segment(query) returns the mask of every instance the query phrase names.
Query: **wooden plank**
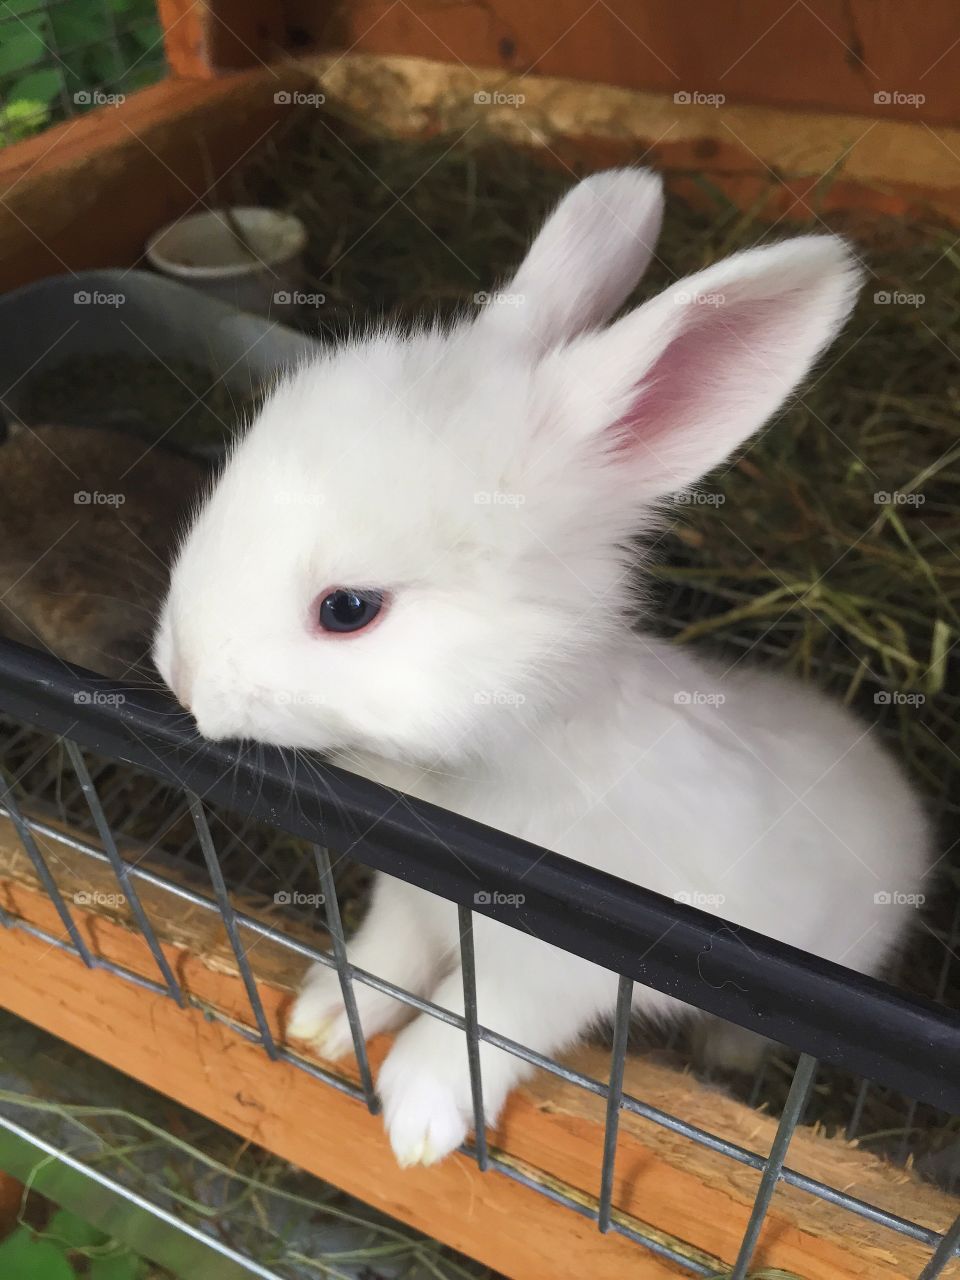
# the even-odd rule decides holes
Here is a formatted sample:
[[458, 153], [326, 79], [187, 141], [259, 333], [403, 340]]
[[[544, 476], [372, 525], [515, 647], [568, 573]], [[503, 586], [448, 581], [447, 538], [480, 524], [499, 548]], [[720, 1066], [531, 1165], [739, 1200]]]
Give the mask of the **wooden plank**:
[[88, 972], [73, 958], [16, 932], [0, 931], [0, 966], [18, 979], [4, 985], [3, 1003], [9, 1009], [296, 1164], [331, 1181], [368, 1202], [518, 1280], [560, 1280], [588, 1275], [598, 1280], [620, 1280], [628, 1271], [652, 1280], [673, 1280], [683, 1273], [654, 1259], [637, 1258], [636, 1246], [620, 1237], [603, 1237], [590, 1222], [505, 1177], [480, 1174], [470, 1161], [458, 1155], [437, 1169], [398, 1170], [377, 1118], [371, 1117], [361, 1105], [284, 1062], [270, 1064], [261, 1050], [196, 1011], [179, 1012], [171, 1001], [146, 993], [103, 972]]
[[158, 12], [164, 31], [164, 44], [167, 63], [175, 76], [208, 78], [226, 72], [267, 65], [282, 56], [285, 25], [281, 6], [268, 0], [175, 0], [158, 0]]
[[208, 77], [216, 74], [209, 57], [209, 18], [206, 6], [190, 0], [157, 0], [158, 15], [164, 31], [164, 50], [167, 63], [173, 75], [187, 77]]
[[[683, 90], [724, 94], [729, 101], [960, 124], [960, 24], [954, 0], [925, 0], [921, 10], [897, 0], [689, 0], [671, 6], [659, 0], [609, 0], [590, 6], [579, 0], [468, 0], [452, 6], [444, 0], [397, 4], [389, 0], [351, 0], [331, 10], [310, 0], [286, 0], [287, 23], [308, 33], [322, 47], [385, 55], [410, 55], [495, 68], [526, 81], [537, 76], [566, 77], [670, 94]], [[890, 94], [890, 101], [874, 101], [879, 93]], [[910, 95], [922, 95], [924, 102], [914, 105]]]
[[[213, 974], [237, 974], [235, 958], [218, 911], [194, 903], [175, 891], [184, 887], [213, 903], [210, 881], [200, 872], [190, 877], [178, 868], [165, 867], [163, 873], [170, 887], [134, 879], [134, 885], [143, 908], [181, 967], [192, 970], [188, 986], [193, 995], [217, 1007], [224, 996]], [[36, 839], [67, 905], [88, 909], [80, 915], [92, 932], [97, 922], [111, 921], [129, 935], [116, 953], [102, 950], [113, 934], [89, 938], [94, 953], [133, 969], [139, 975], [161, 980], [148, 948], [138, 932], [133, 911], [122, 893], [109, 863], [95, 859], [59, 839], [37, 832]], [[41, 885], [9, 819], [0, 819], [0, 892], [6, 892], [15, 914], [38, 924], [33, 895]], [[289, 949], [241, 925], [241, 943], [247, 951], [256, 949], [258, 978], [288, 992], [296, 991], [302, 965], [292, 961]], [[281, 911], [273, 904], [248, 895], [242, 905], [245, 914], [291, 938], [328, 951], [329, 937], [319, 921], [307, 923]], [[87, 836], [51, 819], [44, 825], [78, 844], [96, 848]], [[56, 915], [45, 912], [42, 926], [59, 937]], [[144, 856], [139, 850], [124, 846], [123, 852], [135, 865]], [[21, 902], [18, 897], [17, 885], [28, 889], [28, 897]], [[238, 1010], [242, 1021], [244, 1005]]]
[[219, 188], [210, 189], [214, 177], [221, 179], [272, 132], [290, 112], [289, 102], [277, 101], [275, 95], [304, 86], [306, 73], [292, 67], [277, 71], [263, 69], [209, 81], [168, 80], [130, 96], [117, 107], [103, 107], [52, 128], [34, 138], [0, 150], [0, 291], [44, 276], [98, 267], [134, 265], [140, 259], [146, 238], [166, 221], [216, 203]]
[[[650, 1277], [676, 1274], [620, 1236], [600, 1237], [594, 1225], [497, 1173], [482, 1175], [460, 1155], [430, 1170], [399, 1171], [379, 1126], [358, 1103], [284, 1063], [270, 1063], [262, 1051], [194, 1009], [184, 1012], [103, 972], [88, 973], [77, 959], [26, 935], [0, 931], [0, 971], [17, 976], [0, 991], [4, 1005], [281, 1155], [513, 1277], [620, 1277], [626, 1267], [648, 1266]], [[657, 1239], [678, 1241], [696, 1256], [733, 1259], [758, 1182], [758, 1173], [633, 1116], [623, 1114], [613, 1201], [623, 1220]], [[893, 1280], [919, 1272], [928, 1250], [798, 1191], [782, 1187], [775, 1198], [756, 1263], [812, 1280]], [[491, 1145], [504, 1158], [544, 1185], [561, 1187], [578, 1202], [593, 1207], [600, 1176], [604, 1104], [594, 1096], [543, 1072], [513, 1096]], [[958, 1202], [851, 1145], [800, 1130], [791, 1149], [790, 1166], [937, 1230], [956, 1214]], [[655, 1106], [761, 1153], [770, 1147], [775, 1121], [648, 1059], [628, 1060], [625, 1089]], [[208, 931], [190, 944], [178, 900], [155, 889], [144, 900], [164, 947], [179, 980], [195, 999], [247, 1027], [253, 1022], [232, 956]], [[63, 932], [6, 823], [0, 823], [0, 901], [9, 912], [59, 936]], [[157, 977], [154, 963], [142, 939], [114, 909], [109, 916], [83, 908], [75, 916], [93, 952], [136, 973]], [[270, 1027], [281, 1041], [301, 963], [270, 942], [259, 942], [250, 951]], [[57, 878], [74, 894], [88, 860], [50, 839], [41, 840]], [[609, 1056], [600, 1049], [583, 1049], [572, 1064], [597, 1080], [606, 1078]], [[370, 1042], [375, 1067], [390, 1045], [383, 1035]], [[98, 869], [87, 895], [104, 895]], [[352, 1065], [326, 1066], [355, 1081]], [[960, 1264], [946, 1274], [957, 1280]]]
[[[516, 144], [541, 149], [544, 159], [573, 171], [619, 163], [645, 163], [664, 171], [672, 190], [690, 201], [704, 200], [699, 179], [706, 177], [743, 208], [760, 208], [769, 220], [814, 221], [818, 213], [840, 210], [960, 221], [960, 128], [930, 128], [919, 122], [727, 105], [721, 110], [702, 104], [676, 104], [671, 96], [557, 78], [531, 77], [522, 81], [478, 67], [411, 57], [350, 56], [320, 55], [307, 61], [326, 94], [377, 126], [403, 136], [465, 131], [473, 125]], [[476, 103], [475, 94], [522, 90], [522, 103]]]
[[[418, 58], [327, 57], [213, 80], [170, 81], [133, 95], [118, 108], [103, 108], [0, 152], [0, 290], [48, 275], [94, 267], [135, 265], [148, 235], [163, 222], [229, 194], [229, 171], [277, 128], [291, 108], [275, 96], [317, 85], [377, 127], [417, 136], [441, 130], [464, 130], [474, 123], [521, 145], [540, 147], [545, 161], [580, 170], [625, 161], [650, 163], [664, 170], [674, 191], [691, 200], [704, 199], [697, 178], [705, 176], [744, 208], [763, 202], [763, 217], [814, 222], [814, 211], [848, 210], [960, 221], [960, 130], [847, 116], [807, 115], [754, 107], [677, 106], [671, 97], [564, 80], [531, 77], [524, 81], [522, 109], [476, 104], [474, 93], [507, 84], [476, 68]], [[212, 173], [221, 181], [210, 191]]]

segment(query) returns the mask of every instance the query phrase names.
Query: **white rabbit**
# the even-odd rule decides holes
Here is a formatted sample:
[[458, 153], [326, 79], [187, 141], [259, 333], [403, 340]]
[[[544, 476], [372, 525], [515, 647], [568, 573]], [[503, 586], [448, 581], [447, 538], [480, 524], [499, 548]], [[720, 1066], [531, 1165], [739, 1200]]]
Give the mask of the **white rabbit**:
[[[604, 329], [651, 257], [663, 207], [659, 181], [646, 171], [615, 170], [586, 179], [558, 205], [511, 283], [475, 318], [402, 337], [387, 329], [344, 344], [285, 377], [235, 451], [180, 550], [155, 644], [158, 667], [208, 738], [240, 737], [325, 752], [346, 767], [665, 894], [709, 902], [718, 914], [861, 971], [877, 971], [905, 928], [910, 908], [874, 901], [886, 891], [914, 891], [928, 863], [929, 833], [921, 806], [897, 767], [864, 725], [814, 691], [769, 674], [707, 666], [698, 656], [632, 631], [631, 537], [656, 525], [659, 503], [696, 482], [753, 434], [796, 386], [850, 313], [860, 280], [849, 247], [833, 236], [809, 236], [738, 254], [675, 285]], [[615, 1004], [616, 976], [480, 914], [474, 920], [480, 1024], [549, 1055], [570, 1045]], [[472, 1117], [464, 1033], [420, 1014], [400, 1031], [378, 1077], [390, 1141], [401, 1164], [437, 1161], [465, 1139]], [[348, 949], [352, 963], [462, 1014], [455, 905], [381, 874], [368, 915]], [[352, 1044], [335, 973], [316, 968], [299, 996], [289, 1031], [333, 1058]], [[495, 1124], [508, 1092], [529, 1070], [513, 1055], [481, 1045], [485, 1114]], [[410, 1012], [392, 998], [355, 984], [365, 1034], [399, 1026]], [[667, 997], [638, 986], [635, 1006], [650, 1017], [680, 1008]]]

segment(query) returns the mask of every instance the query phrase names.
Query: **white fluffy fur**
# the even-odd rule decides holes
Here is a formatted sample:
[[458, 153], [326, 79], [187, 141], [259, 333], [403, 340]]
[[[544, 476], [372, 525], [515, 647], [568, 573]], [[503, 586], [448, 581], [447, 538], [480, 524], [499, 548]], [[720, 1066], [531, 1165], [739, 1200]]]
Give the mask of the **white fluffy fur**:
[[[809, 688], [739, 666], [731, 672], [631, 630], [628, 538], [653, 523], [657, 501], [692, 483], [749, 437], [790, 393], [846, 318], [859, 281], [843, 241], [814, 236], [740, 254], [678, 285], [601, 331], [647, 262], [660, 216], [660, 190], [651, 174], [623, 169], [589, 179], [561, 203], [505, 293], [526, 298], [491, 303], [478, 319], [403, 339], [387, 331], [342, 346], [285, 378], [233, 455], [180, 552], [155, 645], [158, 666], [210, 738], [239, 736], [321, 751], [374, 778], [669, 895], [717, 895], [718, 914], [863, 971], [877, 971], [906, 926], [907, 907], [874, 904], [878, 890], [915, 891], [929, 859], [926, 818], [900, 771], [863, 725]], [[615, 976], [480, 915], [475, 917], [480, 1022], [545, 1054], [563, 1050], [615, 1004]], [[401, 1163], [438, 1160], [463, 1140], [470, 1124], [470, 1088], [463, 1034], [421, 1015], [401, 1030], [378, 1078], [391, 1142]], [[463, 1009], [455, 906], [381, 875], [369, 914], [350, 947], [350, 961], [457, 1012]], [[297, 1004], [290, 1030], [333, 1057], [348, 1051], [351, 1042], [335, 974], [312, 971]], [[392, 598], [382, 622], [348, 639], [314, 632], [311, 609], [325, 587], [385, 588]], [[515, 1057], [481, 1046], [485, 1107], [492, 1123], [525, 1068]], [[401, 1004], [358, 983], [359, 1012], [367, 1035], [403, 1022]], [[636, 1007], [654, 1017], [671, 1009], [669, 998], [638, 987]]]

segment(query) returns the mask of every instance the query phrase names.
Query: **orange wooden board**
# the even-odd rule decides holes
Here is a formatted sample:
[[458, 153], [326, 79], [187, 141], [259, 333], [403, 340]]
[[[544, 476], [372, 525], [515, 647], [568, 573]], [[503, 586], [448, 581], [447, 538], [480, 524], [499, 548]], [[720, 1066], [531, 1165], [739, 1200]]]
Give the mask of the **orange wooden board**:
[[169, 1000], [143, 991], [104, 972], [87, 972], [79, 961], [52, 947], [45, 950], [24, 934], [1, 931], [0, 965], [7, 976], [2, 997], [5, 1007], [301, 1167], [314, 1172], [373, 1205], [518, 1280], [619, 1279], [627, 1274], [669, 1280], [683, 1273], [637, 1251], [637, 1246], [617, 1235], [601, 1236], [593, 1223], [498, 1174], [481, 1174], [470, 1160], [457, 1154], [435, 1169], [398, 1170], [378, 1119], [370, 1116], [361, 1104], [319, 1083], [293, 1065], [269, 1062], [262, 1050], [195, 1010], [182, 1012]]
[[346, 56], [322, 54], [307, 61], [330, 101], [342, 102], [352, 113], [400, 136], [470, 135], [473, 142], [486, 133], [539, 152], [545, 163], [565, 168], [572, 176], [587, 169], [631, 162], [662, 170], [672, 190], [687, 200], [703, 202], [704, 180], [760, 219], [814, 223], [826, 211], [862, 211], [865, 231], [877, 214], [960, 223], [960, 127], [930, 126], [916, 120], [807, 112], [729, 103], [720, 108], [697, 102], [676, 103], [672, 95], [543, 76], [519, 78], [501, 69], [414, 57], [382, 57], [353, 52]]
[[[221, 185], [235, 166], [290, 116], [289, 91], [310, 81], [295, 67], [282, 70], [265, 69], [212, 80], [168, 80], [130, 96], [118, 106], [105, 106], [51, 128], [36, 137], [0, 151], [0, 291], [43, 277], [90, 268], [137, 264], [149, 235], [173, 218], [219, 204], [230, 189]], [[286, 90], [288, 102], [276, 100]]]
[[187, 77], [210, 77], [229, 71], [268, 65], [282, 56], [286, 33], [282, 6], [274, 0], [207, 0], [201, 4], [194, 0], [157, 0], [158, 13], [163, 26], [166, 59], [173, 75]]
[[[169, 999], [152, 996], [105, 972], [87, 972], [77, 958], [18, 932], [0, 932], [0, 1003], [280, 1155], [512, 1276], [614, 1276], [626, 1266], [648, 1265], [652, 1277], [674, 1272], [619, 1235], [600, 1237], [594, 1224], [494, 1171], [481, 1176], [469, 1160], [458, 1155], [430, 1170], [399, 1171], [379, 1125], [358, 1103], [287, 1063], [271, 1063], [261, 1049], [196, 1009], [181, 1012]], [[672, 1240], [696, 1257], [733, 1260], [758, 1183], [758, 1173], [625, 1112], [622, 1118], [613, 1201], [623, 1220], [655, 1239]], [[762, 1236], [757, 1263], [813, 1280], [892, 1280], [918, 1273], [929, 1251], [791, 1188], [780, 1187]], [[597, 1205], [603, 1130], [603, 1100], [544, 1072], [514, 1095], [491, 1143], [499, 1156], [589, 1208]], [[957, 1213], [957, 1202], [857, 1148], [801, 1130], [791, 1146], [790, 1167], [939, 1230]], [[649, 1059], [629, 1059], [625, 1087], [630, 1094], [760, 1153], [769, 1150], [776, 1122]], [[243, 1026], [253, 1022], [242, 984], [217, 929], [198, 932], [201, 952], [184, 945], [183, 903], [157, 889], [143, 901], [162, 939], [174, 920], [180, 942], [163, 944], [178, 979], [195, 1000]], [[6, 910], [58, 936], [63, 932], [51, 903], [36, 889], [7, 824], [0, 823], [0, 900]], [[143, 939], [122, 919], [79, 909], [76, 918], [93, 952], [142, 976], [158, 977]], [[301, 965], [269, 940], [260, 940], [250, 950], [270, 1028], [280, 1041]], [[75, 894], [84, 859], [42, 836], [40, 842], [66, 891]], [[585, 1048], [573, 1065], [594, 1079], [606, 1079], [608, 1053]], [[386, 1036], [370, 1042], [375, 1067], [390, 1044]], [[355, 1081], [353, 1064], [323, 1065]], [[102, 898], [102, 867], [88, 884]], [[519, 1214], [527, 1231], [502, 1225]], [[549, 1231], [549, 1246], [537, 1235]]]
[[334, 6], [318, 5], [315, 0], [285, 0], [286, 26], [310, 33], [321, 48], [387, 55], [415, 55], [456, 64], [485, 65], [528, 81], [540, 76], [566, 77], [655, 92], [723, 94], [728, 101], [960, 124], [960, 17], [954, 0], [925, 0], [921, 6], [894, 0], [688, 0], [676, 5], [657, 0], [607, 0], [593, 5], [580, 0], [466, 0], [454, 5], [442, 0], [350, 0]]

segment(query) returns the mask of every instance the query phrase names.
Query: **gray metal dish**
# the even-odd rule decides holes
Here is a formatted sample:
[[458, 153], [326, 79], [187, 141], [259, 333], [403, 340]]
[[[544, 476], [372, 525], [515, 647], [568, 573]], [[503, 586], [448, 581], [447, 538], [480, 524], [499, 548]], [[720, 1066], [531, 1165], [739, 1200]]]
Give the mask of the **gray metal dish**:
[[8, 417], [19, 417], [28, 380], [76, 355], [117, 353], [153, 356], [161, 363], [182, 360], [208, 364], [214, 377], [219, 377], [230, 390], [243, 394], [279, 369], [318, 349], [316, 340], [279, 323], [237, 309], [175, 282], [144, 271], [102, 270], [48, 278], [0, 296], [0, 406]]

